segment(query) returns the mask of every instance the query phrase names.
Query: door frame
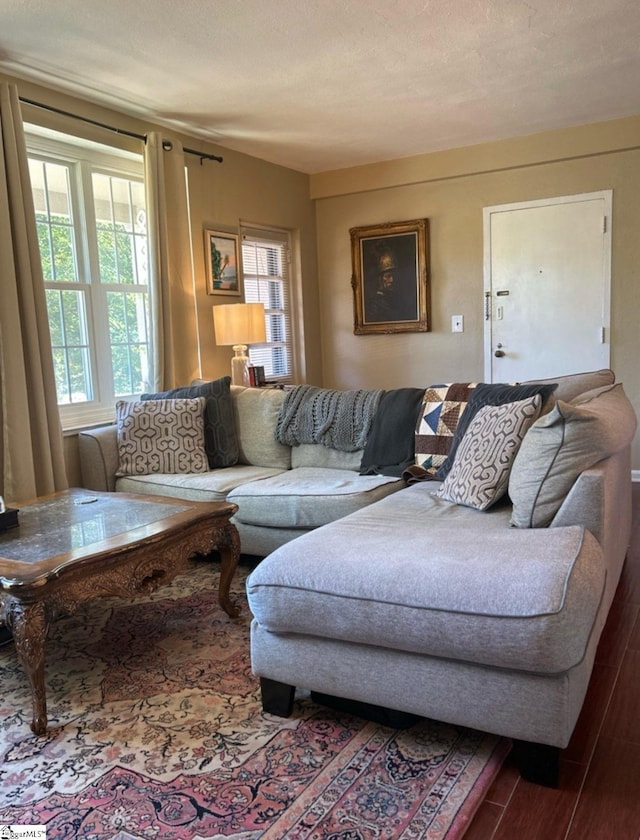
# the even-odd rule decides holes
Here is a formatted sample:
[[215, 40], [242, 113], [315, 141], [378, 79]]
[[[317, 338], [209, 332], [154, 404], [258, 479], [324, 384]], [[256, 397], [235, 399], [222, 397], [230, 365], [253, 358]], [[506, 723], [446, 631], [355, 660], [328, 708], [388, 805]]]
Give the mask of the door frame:
[[491, 311], [486, 308], [492, 305], [491, 270], [491, 218], [493, 214], [557, 204], [577, 203], [581, 201], [604, 200], [605, 228], [603, 242], [604, 254], [603, 277], [603, 305], [602, 318], [603, 334], [602, 343], [606, 345], [606, 364], [610, 367], [611, 339], [611, 278], [613, 189], [605, 190], [519, 202], [483, 207], [483, 263], [484, 285], [483, 301], [484, 339], [484, 381], [492, 383], [492, 324]]

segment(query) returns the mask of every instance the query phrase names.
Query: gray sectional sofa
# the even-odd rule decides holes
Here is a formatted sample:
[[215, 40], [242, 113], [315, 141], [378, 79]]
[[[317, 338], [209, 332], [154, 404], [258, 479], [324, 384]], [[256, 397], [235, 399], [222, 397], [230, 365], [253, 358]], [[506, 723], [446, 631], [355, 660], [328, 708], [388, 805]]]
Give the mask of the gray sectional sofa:
[[119, 459], [116, 426], [112, 424], [79, 433], [79, 448], [83, 485], [89, 489], [152, 494], [206, 501], [227, 500], [237, 503], [239, 510], [233, 521], [238, 529], [243, 553], [263, 557], [278, 547], [308, 531], [360, 509], [405, 486], [400, 477], [377, 475], [358, 475], [363, 449], [340, 450], [317, 443], [305, 443], [295, 446], [281, 444], [276, 440], [275, 431], [286, 392], [276, 389], [261, 389], [231, 386], [230, 390], [238, 449], [238, 460], [233, 465], [195, 474], [170, 474], [164, 473], [118, 476]]
[[[86, 487], [200, 498], [227, 498], [239, 505], [236, 521], [245, 553], [265, 556], [249, 577], [247, 591], [252, 614], [251, 649], [253, 670], [261, 679], [264, 710], [287, 716], [293, 709], [296, 687], [375, 708], [390, 709], [492, 732], [514, 739], [525, 777], [551, 785], [557, 782], [559, 750], [567, 746], [583, 704], [598, 643], [622, 569], [631, 530], [630, 444], [637, 428], [634, 410], [610, 370], [560, 378], [552, 399], [542, 408], [540, 396], [511, 405], [525, 406], [518, 421], [527, 422], [508, 472], [508, 493], [494, 504], [470, 506], [457, 496], [468, 484], [477, 496], [469, 464], [491, 452], [505, 419], [490, 407], [480, 413], [464, 437], [446, 481], [421, 481], [409, 486], [396, 476], [358, 475], [362, 451], [341, 452], [316, 443], [287, 447], [274, 440], [283, 394], [272, 390], [232, 389], [240, 463], [199, 475], [159, 475], [116, 477], [118, 458], [115, 427], [82, 433], [80, 449]], [[494, 423], [480, 446], [483, 423]]]

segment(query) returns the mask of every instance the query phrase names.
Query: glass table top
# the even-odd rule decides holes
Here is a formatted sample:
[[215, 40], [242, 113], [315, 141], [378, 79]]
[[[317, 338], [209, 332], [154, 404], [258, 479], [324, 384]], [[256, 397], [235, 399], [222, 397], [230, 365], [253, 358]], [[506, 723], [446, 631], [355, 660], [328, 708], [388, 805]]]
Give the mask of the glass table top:
[[59, 554], [88, 546], [189, 509], [189, 504], [178, 501], [174, 504], [134, 499], [117, 493], [97, 494], [81, 489], [74, 489], [59, 497], [43, 500], [21, 507], [19, 513], [19, 526], [0, 532], [0, 558], [34, 563]]

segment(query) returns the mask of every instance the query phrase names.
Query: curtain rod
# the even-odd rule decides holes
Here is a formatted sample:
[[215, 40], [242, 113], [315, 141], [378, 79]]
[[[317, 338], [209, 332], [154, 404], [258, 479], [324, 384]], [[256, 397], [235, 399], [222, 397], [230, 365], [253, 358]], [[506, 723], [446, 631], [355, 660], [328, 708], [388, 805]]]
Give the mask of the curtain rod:
[[[51, 106], [23, 97], [19, 97], [20, 102], [71, 118], [120, 134], [140, 140], [146, 144], [147, 137], [145, 134], [141, 134], [116, 127]], [[184, 147], [183, 152], [198, 156], [202, 166], [203, 160], [211, 160], [222, 163], [224, 158], [219, 156]], [[162, 144], [164, 150], [171, 150], [173, 146], [172, 141], [165, 140]]]

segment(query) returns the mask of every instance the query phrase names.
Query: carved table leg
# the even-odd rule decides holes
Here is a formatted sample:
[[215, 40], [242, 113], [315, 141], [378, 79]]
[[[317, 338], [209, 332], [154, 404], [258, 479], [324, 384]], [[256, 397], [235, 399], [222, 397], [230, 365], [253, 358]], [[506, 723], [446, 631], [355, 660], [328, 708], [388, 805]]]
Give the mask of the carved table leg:
[[238, 564], [240, 553], [240, 539], [236, 527], [231, 523], [227, 523], [220, 530], [217, 540], [216, 545], [221, 557], [221, 569], [219, 589], [219, 603], [223, 610], [232, 618], [237, 617], [241, 611], [239, 607], [230, 600], [230, 586]]
[[37, 735], [46, 734], [47, 724], [44, 657], [45, 651], [45, 643], [48, 630], [48, 622], [44, 604], [40, 602], [26, 606], [15, 602], [8, 611], [8, 615], [18, 658], [24, 669], [31, 687], [33, 714], [31, 729]]

